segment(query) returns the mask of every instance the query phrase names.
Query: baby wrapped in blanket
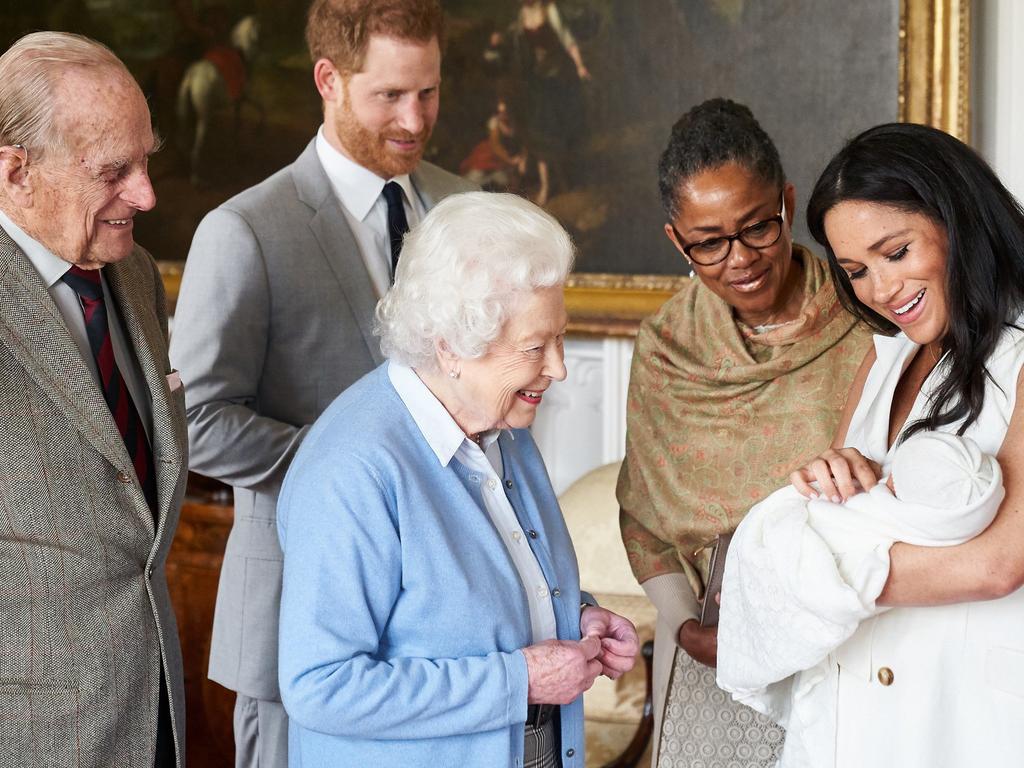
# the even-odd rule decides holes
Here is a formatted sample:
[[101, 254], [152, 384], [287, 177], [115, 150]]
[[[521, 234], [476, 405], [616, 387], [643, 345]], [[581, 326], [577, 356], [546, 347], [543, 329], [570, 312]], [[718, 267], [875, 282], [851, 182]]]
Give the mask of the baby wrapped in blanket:
[[962, 543], [983, 531], [992, 522], [1004, 495], [1000, 466], [969, 438], [938, 432], [920, 432], [899, 445], [893, 453], [888, 480], [839, 504], [823, 499], [806, 500], [792, 485], [779, 490], [752, 508], [736, 530], [726, 560], [719, 621], [717, 681], [734, 698], [786, 725], [799, 717], [802, 743], [788, 739], [779, 766], [821, 768], [822, 745], [830, 744], [835, 718], [835, 695], [831, 653], [852, 635], [861, 621], [884, 610], [874, 604], [889, 575], [889, 547], [897, 541], [926, 546], [948, 546]]

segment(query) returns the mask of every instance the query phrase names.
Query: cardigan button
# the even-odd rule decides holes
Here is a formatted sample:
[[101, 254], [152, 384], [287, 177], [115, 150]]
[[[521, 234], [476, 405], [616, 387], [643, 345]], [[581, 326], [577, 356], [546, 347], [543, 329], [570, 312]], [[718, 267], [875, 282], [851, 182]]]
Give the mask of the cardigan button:
[[531, 529], [527, 531], [527, 532], [530, 538], [534, 539], [538, 539], [538, 534], [536, 530]]
[[566, 750], [566, 757], [571, 758], [575, 755], [575, 750], [572, 748], [570, 748]]
[[116, 476], [118, 481], [123, 484], [129, 484], [132, 482], [130, 476], [125, 472], [119, 471]]
[[893, 684], [894, 680], [894, 673], [889, 667], [882, 667], [878, 670], [877, 677], [880, 683], [884, 686], [889, 686]]
[[552, 589], [551, 591], [551, 595], [556, 598], [560, 596], [561, 594], [560, 589], [556, 587], [556, 588]]
[[507, 479], [505, 482], [506, 487], [510, 489], [513, 487], [513, 482], [511, 479]]

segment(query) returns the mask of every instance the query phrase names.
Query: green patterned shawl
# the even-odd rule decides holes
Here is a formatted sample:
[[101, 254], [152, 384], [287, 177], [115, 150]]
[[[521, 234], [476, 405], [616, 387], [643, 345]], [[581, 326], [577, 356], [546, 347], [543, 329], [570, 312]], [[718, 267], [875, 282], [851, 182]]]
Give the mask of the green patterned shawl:
[[697, 553], [721, 532], [733, 530], [751, 506], [787, 482], [788, 474], [827, 447], [834, 435], [851, 382], [870, 344], [871, 332], [841, 308], [825, 266], [807, 250], [795, 245], [793, 255], [804, 263], [804, 302], [799, 320], [760, 334], [736, 321], [730, 307], [695, 278], [642, 325], [635, 346], [628, 397], [626, 455], [617, 486], [623, 540], [634, 573], [640, 582], [665, 573], [684, 571], [699, 598], [706, 573], [706, 552]]

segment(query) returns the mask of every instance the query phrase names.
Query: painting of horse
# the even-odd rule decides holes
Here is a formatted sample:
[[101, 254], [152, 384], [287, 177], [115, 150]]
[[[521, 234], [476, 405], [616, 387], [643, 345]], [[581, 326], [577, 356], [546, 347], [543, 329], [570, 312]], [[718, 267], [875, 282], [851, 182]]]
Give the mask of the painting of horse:
[[194, 62], [186, 69], [179, 86], [176, 111], [178, 138], [189, 161], [189, 175], [191, 183], [197, 187], [203, 184], [203, 152], [216, 114], [227, 109], [231, 110], [233, 135], [236, 140], [241, 126], [243, 106], [252, 106], [260, 125], [265, 117], [262, 107], [252, 96], [248, 85], [259, 39], [259, 23], [255, 15], [250, 14], [241, 18], [230, 32], [230, 44], [217, 44], [208, 48], [203, 57]]

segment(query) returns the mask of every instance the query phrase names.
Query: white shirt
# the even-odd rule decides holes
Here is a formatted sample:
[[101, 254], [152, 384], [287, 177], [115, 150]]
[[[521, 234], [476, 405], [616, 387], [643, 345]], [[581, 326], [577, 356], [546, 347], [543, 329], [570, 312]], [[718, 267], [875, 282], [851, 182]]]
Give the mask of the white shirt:
[[[82, 305], [77, 293], [61, 279], [72, 265], [54, 254], [45, 246], [27, 234], [0, 209], [0, 225], [27, 257], [40, 276], [49, 294], [59, 309], [88, 369], [101, 393], [102, 386], [95, 360], [88, 339]], [[148, 388], [123, 330], [116, 305], [101, 269], [100, 275], [115, 361], [138, 412], [147, 436], [151, 439], [151, 412]]]
[[453, 458], [482, 477], [481, 487], [485, 508], [491, 522], [500, 534], [522, 583], [529, 607], [533, 642], [557, 638], [556, 624], [549, 587], [515, 512], [506, 495], [502, 478], [503, 470], [497, 429], [485, 434], [482, 441], [486, 446], [485, 450], [469, 439], [440, 402], [411, 368], [392, 361], [387, 366], [391, 382], [442, 466], [447, 466]]
[[317, 154], [335, 194], [340, 202], [350, 228], [355, 238], [378, 298], [382, 297], [391, 286], [391, 249], [387, 223], [387, 203], [381, 193], [387, 181], [395, 181], [403, 190], [403, 200], [407, 220], [410, 228], [425, 216], [425, 207], [415, 190], [410, 175], [384, 179], [354, 162], [329, 144], [321, 126], [314, 141]]

